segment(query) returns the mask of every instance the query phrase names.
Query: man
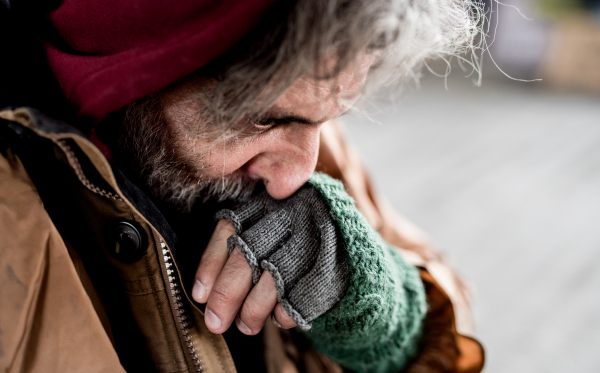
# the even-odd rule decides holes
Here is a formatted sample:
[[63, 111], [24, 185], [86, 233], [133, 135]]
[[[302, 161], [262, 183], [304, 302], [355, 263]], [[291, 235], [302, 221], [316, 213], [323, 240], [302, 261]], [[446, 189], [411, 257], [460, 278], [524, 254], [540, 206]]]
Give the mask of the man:
[[[0, 363], [6, 371], [341, 371], [481, 371], [484, 356], [478, 343], [456, 331], [464, 323], [431, 273], [449, 273], [423, 240], [377, 201], [359, 164], [344, 144], [333, 120], [348, 110], [366, 88], [407, 76], [433, 53], [455, 53], [470, 45], [479, 30], [470, 1], [321, 1], [188, 1], [174, 4], [139, 0], [128, 2], [66, 0], [32, 27], [66, 100], [63, 110], [47, 109], [73, 125], [56, 120], [35, 109], [10, 108], [0, 113], [2, 157], [0, 230], [4, 241], [0, 250], [4, 288], [0, 315]], [[451, 274], [448, 288], [458, 311], [464, 297]], [[22, 3], [8, 2], [16, 20], [24, 14]], [[352, 195], [367, 219], [358, 212], [344, 188]], [[312, 174], [316, 169], [344, 182], [344, 186], [323, 174]]]

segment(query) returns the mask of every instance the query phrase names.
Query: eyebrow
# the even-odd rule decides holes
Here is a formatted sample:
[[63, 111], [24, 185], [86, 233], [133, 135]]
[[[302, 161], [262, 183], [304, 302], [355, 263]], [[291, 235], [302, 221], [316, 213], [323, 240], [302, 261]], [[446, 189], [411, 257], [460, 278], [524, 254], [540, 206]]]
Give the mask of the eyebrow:
[[[315, 121], [304, 117], [284, 112], [279, 114], [277, 113], [271, 113], [267, 112], [260, 120], [260, 122], [265, 123], [274, 123], [280, 125], [284, 124], [297, 123], [309, 125], [317, 125], [325, 122], [325, 118], [320, 119]], [[335, 118], [346, 115], [350, 111], [348, 108]]]

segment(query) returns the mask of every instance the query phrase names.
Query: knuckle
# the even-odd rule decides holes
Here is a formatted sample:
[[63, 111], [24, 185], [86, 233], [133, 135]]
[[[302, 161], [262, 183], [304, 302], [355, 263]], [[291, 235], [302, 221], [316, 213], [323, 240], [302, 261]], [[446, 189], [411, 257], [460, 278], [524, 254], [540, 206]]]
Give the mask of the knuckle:
[[260, 280], [262, 282], [267, 286], [270, 288], [275, 289], [275, 282], [273, 278], [269, 272], [265, 270], [262, 274]]
[[208, 260], [202, 260], [199, 265], [197, 271], [197, 277], [201, 282], [205, 284], [209, 282], [213, 282], [215, 277], [218, 273], [218, 268], [215, 261], [214, 261], [209, 258]]
[[230, 255], [230, 260], [238, 262], [240, 261], [244, 261], [245, 263], [245, 258], [241, 251], [238, 249], [232, 251]]
[[248, 326], [250, 324], [255, 325], [261, 323], [268, 316], [265, 312], [255, 305], [249, 304], [245, 304], [243, 308], [242, 307], [242, 312], [240, 316]]
[[197, 274], [198, 272], [198, 274], [206, 272], [210, 272], [211, 270], [215, 265], [215, 261], [214, 257], [209, 254], [205, 252], [202, 257], [198, 266]]
[[226, 286], [221, 284], [217, 284], [219, 285], [214, 286], [211, 292], [210, 297], [211, 303], [222, 304], [226, 304], [230, 303], [235, 300], [236, 297], [234, 296], [233, 291]]
[[233, 226], [229, 220], [225, 219], [221, 219], [217, 224], [217, 225], [215, 229], [219, 231], [220, 232], [219, 234], [223, 236], [228, 237], [236, 234], [235, 230]]
[[245, 256], [241, 253], [242, 252], [238, 249], [232, 251], [230, 255], [229, 262], [233, 269], [238, 270], [250, 270], [250, 268], [247, 262]]

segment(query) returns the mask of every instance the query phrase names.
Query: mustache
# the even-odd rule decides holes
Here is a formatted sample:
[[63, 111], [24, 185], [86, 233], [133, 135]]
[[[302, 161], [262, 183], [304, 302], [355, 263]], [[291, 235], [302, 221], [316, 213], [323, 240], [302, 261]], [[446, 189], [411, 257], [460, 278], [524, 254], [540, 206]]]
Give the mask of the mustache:
[[242, 202], [250, 198], [254, 193], [258, 186], [262, 184], [260, 180], [252, 179], [246, 175], [241, 173], [235, 173], [233, 174], [207, 180], [201, 181], [201, 187], [198, 191], [198, 197], [203, 202], [213, 201], [218, 203], [228, 201]]

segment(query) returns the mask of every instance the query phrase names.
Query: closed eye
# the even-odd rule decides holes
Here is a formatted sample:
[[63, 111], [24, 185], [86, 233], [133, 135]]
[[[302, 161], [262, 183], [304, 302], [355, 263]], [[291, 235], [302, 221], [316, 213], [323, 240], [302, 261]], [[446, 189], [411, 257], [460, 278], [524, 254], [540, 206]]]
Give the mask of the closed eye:
[[283, 116], [271, 116], [257, 117], [247, 116], [245, 120], [246, 125], [244, 127], [238, 134], [242, 137], [250, 137], [259, 136], [280, 125], [285, 125], [294, 123], [310, 125], [319, 125], [324, 121], [322, 120], [313, 121], [303, 117], [292, 115], [285, 115]]
[[281, 125], [293, 123], [298, 123], [302, 124], [313, 125], [320, 124], [322, 121], [312, 121], [306, 118], [301, 117], [297, 116], [289, 115], [288, 116], [278, 117], [269, 117], [257, 119], [251, 119], [254, 123], [260, 126], [266, 126]]

